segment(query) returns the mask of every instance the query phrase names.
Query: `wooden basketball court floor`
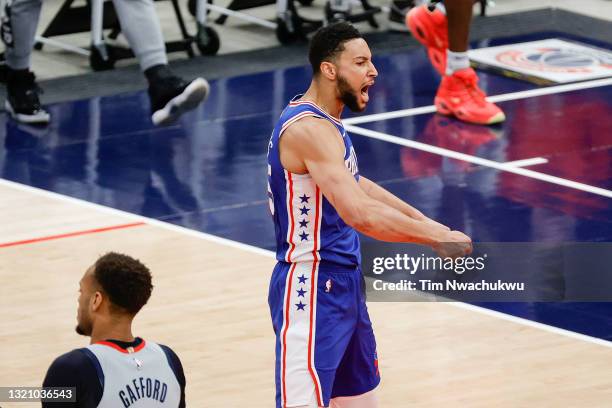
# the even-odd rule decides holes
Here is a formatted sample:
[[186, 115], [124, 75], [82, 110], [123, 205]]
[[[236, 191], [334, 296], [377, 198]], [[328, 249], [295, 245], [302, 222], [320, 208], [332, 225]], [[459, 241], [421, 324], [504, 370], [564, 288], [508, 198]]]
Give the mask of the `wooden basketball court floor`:
[[[182, 359], [187, 379], [187, 405], [203, 407], [270, 407], [274, 399], [274, 339], [266, 301], [268, 278], [275, 260], [268, 251], [41, 190], [0, 179], [0, 194], [6, 204], [0, 214], [4, 242], [0, 243], [0, 275], [2, 279], [0, 339], [0, 386], [39, 386], [51, 361], [60, 354], [87, 345], [87, 339], [75, 333], [78, 280], [96, 257], [112, 249], [138, 257], [152, 269], [155, 288], [151, 299], [135, 320], [135, 335], [172, 346]], [[382, 380], [378, 390], [382, 407], [560, 407], [607, 407], [612, 399], [610, 369], [612, 362], [611, 343], [462, 304], [442, 303], [369, 303], [369, 307], [377, 338]], [[21, 402], [14, 407], [39, 406]]]

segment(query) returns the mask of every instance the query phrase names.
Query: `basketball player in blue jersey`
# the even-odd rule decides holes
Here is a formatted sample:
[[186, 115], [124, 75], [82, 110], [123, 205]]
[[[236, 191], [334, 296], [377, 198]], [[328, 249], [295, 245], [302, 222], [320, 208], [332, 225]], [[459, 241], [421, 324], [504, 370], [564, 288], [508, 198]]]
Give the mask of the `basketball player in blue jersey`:
[[55, 408], [66, 407], [94, 408], [163, 407], [185, 407], [185, 378], [180, 360], [170, 348], [133, 336], [131, 328], [133, 319], [137, 313], [147, 302], [153, 289], [150, 271], [140, 262], [128, 256], [111, 252], [101, 257], [86, 272], [80, 282], [76, 333], [91, 337], [91, 344], [84, 348], [74, 350], [59, 357], [51, 364], [43, 383], [43, 387], [76, 387], [76, 403], [43, 403], [43, 407]]
[[345, 105], [354, 111], [363, 111], [369, 99], [368, 92], [377, 75], [368, 46], [357, 30], [348, 23], [336, 23], [320, 29], [311, 40], [309, 57], [314, 73], [310, 87], [305, 94], [296, 96], [283, 111], [270, 140], [268, 154], [268, 173], [270, 208], [275, 225], [278, 261], [272, 275], [269, 290], [269, 302], [276, 339], [276, 407], [308, 407], [377, 408], [377, 399], [374, 390], [380, 381], [375, 341], [363, 294], [363, 278], [360, 268], [360, 246], [357, 231], [383, 241], [419, 243], [430, 246], [441, 256], [460, 257], [471, 252], [471, 239], [430, 219], [414, 208], [359, 174], [355, 150], [339, 119]]

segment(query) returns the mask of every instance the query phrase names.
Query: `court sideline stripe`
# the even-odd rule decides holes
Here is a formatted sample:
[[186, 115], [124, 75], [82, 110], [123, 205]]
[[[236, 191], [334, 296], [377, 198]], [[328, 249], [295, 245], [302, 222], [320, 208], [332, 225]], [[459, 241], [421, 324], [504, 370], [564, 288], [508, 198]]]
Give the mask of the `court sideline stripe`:
[[125, 218], [134, 222], [141, 222], [168, 230], [235, 248], [270, 257], [275, 257], [274, 251], [267, 250], [247, 244], [206, 233], [194, 230], [167, 222], [135, 214], [98, 204], [31, 186], [15, 182], [0, 178], [0, 185], [41, 196], [58, 200], [77, 205], [104, 213]]
[[[45, 197], [63, 201], [102, 212], [140, 221], [153, 226], [157, 226], [161, 228], [219, 244], [247, 251], [271, 258], [275, 258], [275, 252], [213, 235], [190, 229], [154, 219], [130, 213], [49, 191], [0, 178], [0, 185]], [[567, 337], [606, 347], [612, 348], [612, 342], [568, 330], [495, 311], [478, 306], [457, 302], [442, 302], [438, 304], [450, 305], [516, 323], [521, 325], [535, 328]]]
[[112, 231], [146, 225], [144, 222], [136, 222], [132, 223], [111, 226], [92, 229], [78, 231], [41, 237], [4, 243], [0, 243], [0, 248], [4, 248], [29, 244], [66, 238], [79, 236]]
[[472, 311], [499, 319], [521, 324], [530, 327], [561, 335], [606, 347], [612, 348], [612, 342], [607, 340], [582, 334], [554, 326], [551, 326], [543, 323], [522, 318], [512, 315], [479, 306], [461, 302], [443, 302], [447, 305], [461, 309]]
[[387, 142], [459, 160], [512, 173], [550, 183], [610, 198], [612, 198], [612, 191], [578, 182], [538, 172], [520, 167], [516, 165], [517, 161], [513, 162], [503, 163], [466, 154], [416, 141], [411, 140], [368, 129], [350, 125], [345, 126], [346, 131], [352, 133]]
[[548, 159], [540, 157], [534, 157], [536, 158], [531, 158], [519, 160], [508, 162], [504, 162], [504, 164], [508, 166], [519, 167], [524, 167], [548, 163]]
[[[553, 86], [547, 87], [496, 95], [487, 97], [487, 100], [494, 103], [528, 98], [572, 91], [612, 85], [612, 78], [605, 78], [596, 80]], [[344, 119], [343, 122], [346, 125], [352, 125], [385, 120], [403, 117], [413, 116], [435, 112], [437, 108], [433, 105], [424, 106], [362, 116]]]

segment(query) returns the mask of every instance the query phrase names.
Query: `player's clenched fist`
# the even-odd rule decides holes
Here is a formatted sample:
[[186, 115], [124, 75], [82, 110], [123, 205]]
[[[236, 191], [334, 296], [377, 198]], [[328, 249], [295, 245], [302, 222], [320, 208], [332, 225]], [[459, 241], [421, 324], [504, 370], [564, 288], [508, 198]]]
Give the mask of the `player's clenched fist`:
[[448, 231], [443, 235], [443, 239], [438, 243], [433, 246], [434, 251], [442, 258], [456, 258], [468, 255], [473, 251], [471, 238], [459, 231]]

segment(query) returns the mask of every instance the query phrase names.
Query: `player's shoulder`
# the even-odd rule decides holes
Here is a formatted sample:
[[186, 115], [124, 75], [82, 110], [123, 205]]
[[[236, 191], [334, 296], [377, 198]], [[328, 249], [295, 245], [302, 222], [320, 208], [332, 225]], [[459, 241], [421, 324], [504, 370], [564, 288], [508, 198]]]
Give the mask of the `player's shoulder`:
[[83, 348], [73, 350], [61, 355], [54, 360], [50, 366], [43, 381], [43, 386], [48, 387], [76, 387], [77, 403], [60, 404], [54, 403], [43, 403], [43, 408], [58, 405], [58, 407], [71, 406], [97, 406], [102, 397], [103, 391], [103, 373], [95, 368], [95, 358], [90, 351], [88, 355], [88, 349]]
[[317, 115], [311, 114], [313, 115], [309, 115], [297, 118], [286, 130], [293, 129], [303, 130], [314, 129], [324, 129], [322, 128], [331, 129], [335, 129], [334, 125], [328, 120]]
[[65, 353], [57, 357], [51, 364], [50, 368], [63, 369], [72, 369], [72, 370], [91, 365], [90, 359], [86, 353], [85, 348], [81, 348], [79, 349], [75, 349]]
[[86, 384], [91, 381], [96, 382], [98, 376], [94, 361], [87, 353], [87, 349], [80, 348], [70, 351], [59, 356], [52, 362], [47, 371], [44, 382], [44, 386], [73, 386], [79, 384]]
[[283, 138], [290, 139], [299, 144], [320, 143], [326, 143], [336, 138], [330, 138], [330, 134], [334, 135], [338, 135], [338, 132], [336, 128], [330, 121], [314, 116], [307, 116], [298, 120], [286, 129], [283, 135]]
[[171, 356], [176, 356], [178, 359], [178, 356], [174, 350], [170, 347], [164, 344], [158, 343], [154, 343], [156, 344], [160, 347], [165, 354]]
[[184, 372], [181, 361], [176, 352], [168, 346], [162, 344], [156, 343], [161, 348], [165, 355], [172, 370], [176, 376], [180, 383], [183, 387], [185, 385], [185, 381]]

